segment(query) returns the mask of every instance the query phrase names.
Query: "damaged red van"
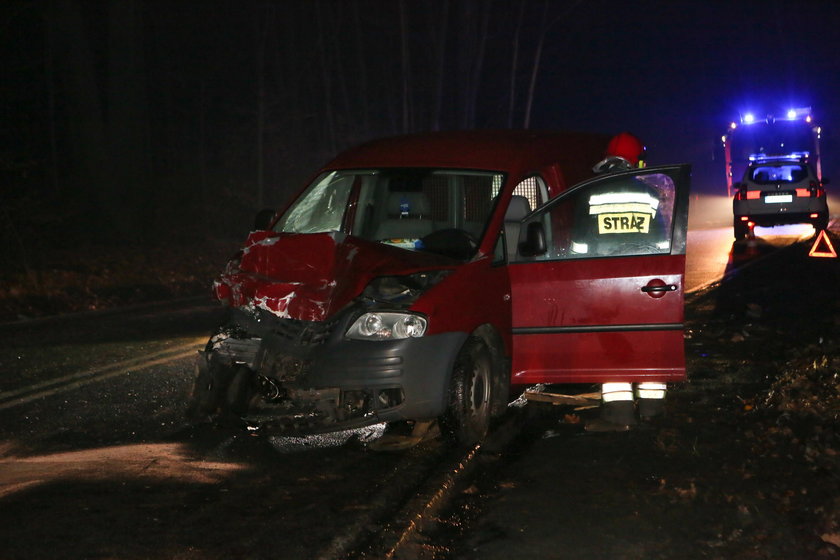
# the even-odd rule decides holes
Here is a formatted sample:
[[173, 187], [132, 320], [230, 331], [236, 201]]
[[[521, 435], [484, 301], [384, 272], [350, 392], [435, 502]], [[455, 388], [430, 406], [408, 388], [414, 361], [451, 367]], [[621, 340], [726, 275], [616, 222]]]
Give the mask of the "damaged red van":
[[254, 231], [214, 284], [215, 297], [229, 308], [229, 317], [200, 354], [191, 408], [200, 415], [235, 415], [251, 426], [302, 433], [332, 431], [384, 422], [438, 420], [445, 433], [460, 443], [475, 443], [484, 437], [493, 418], [502, 414], [510, 400], [529, 385], [656, 381], [666, 383], [684, 380], [683, 294], [689, 178], [688, 165], [659, 166], [593, 177], [592, 166], [603, 157], [607, 138], [586, 134], [521, 131], [462, 131], [410, 135], [373, 141], [344, 152], [327, 164], [265, 228]]

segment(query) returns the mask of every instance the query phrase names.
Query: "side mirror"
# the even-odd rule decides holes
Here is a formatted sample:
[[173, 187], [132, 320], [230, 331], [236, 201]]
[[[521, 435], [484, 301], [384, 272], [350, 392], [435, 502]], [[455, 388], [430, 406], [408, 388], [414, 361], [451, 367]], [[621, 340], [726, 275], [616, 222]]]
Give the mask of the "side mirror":
[[544, 254], [547, 249], [546, 237], [544, 228], [541, 222], [537, 221], [535, 222], [530, 222], [527, 227], [525, 241], [519, 244], [519, 253], [525, 256], [535, 256]]
[[254, 230], [257, 231], [263, 230], [267, 230], [271, 224], [275, 215], [275, 210], [268, 208], [266, 208], [261, 210], [256, 214], [254, 222]]

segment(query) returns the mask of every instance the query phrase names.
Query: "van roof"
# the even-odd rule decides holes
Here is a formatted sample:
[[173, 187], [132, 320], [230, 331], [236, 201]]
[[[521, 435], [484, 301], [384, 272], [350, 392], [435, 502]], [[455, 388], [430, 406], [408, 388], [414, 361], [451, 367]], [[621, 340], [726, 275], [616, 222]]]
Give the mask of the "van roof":
[[552, 165], [559, 165], [568, 185], [592, 175], [591, 169], [602, 157], [610, 136], [590, 133], [519, 130], [471, 130], [422, 133], [377, 139], [344, 151], [326, 165], [324, 169], [340, 169], [398, 167], [427, 167], [494, 170], [515, 175], [533, 173]]

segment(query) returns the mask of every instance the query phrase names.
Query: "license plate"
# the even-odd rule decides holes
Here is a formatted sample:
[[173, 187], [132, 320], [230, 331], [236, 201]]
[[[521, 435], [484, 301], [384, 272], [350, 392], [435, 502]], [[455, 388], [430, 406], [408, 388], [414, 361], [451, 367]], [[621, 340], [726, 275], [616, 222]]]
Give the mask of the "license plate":
[[792, 195], [788, 194], [781, 195], [767, 195], [764, 199], [765, 203], [790, 203], [793, 199]]

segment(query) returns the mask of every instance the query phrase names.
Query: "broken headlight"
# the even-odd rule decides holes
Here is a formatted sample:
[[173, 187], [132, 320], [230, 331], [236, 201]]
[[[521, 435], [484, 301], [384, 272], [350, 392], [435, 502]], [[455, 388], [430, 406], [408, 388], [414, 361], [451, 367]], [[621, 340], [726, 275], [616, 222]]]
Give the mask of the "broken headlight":
[[346, 336], [351, 339], [360, 340], [385, 340], [402, 339], [414, 337], [422, 337], [426, 331], [427, 319], [417, 314], [390, 312], [367, 312], [359, 317], [348, 330]]
[[410, 305], [423, 293], [440, 282], [450, 274], [452, 270], [431, 270], [400, 276], [383, 276], [373, 279], [364, 290], [363, 295], [377, 301], [383, 301], [396, 304]]

